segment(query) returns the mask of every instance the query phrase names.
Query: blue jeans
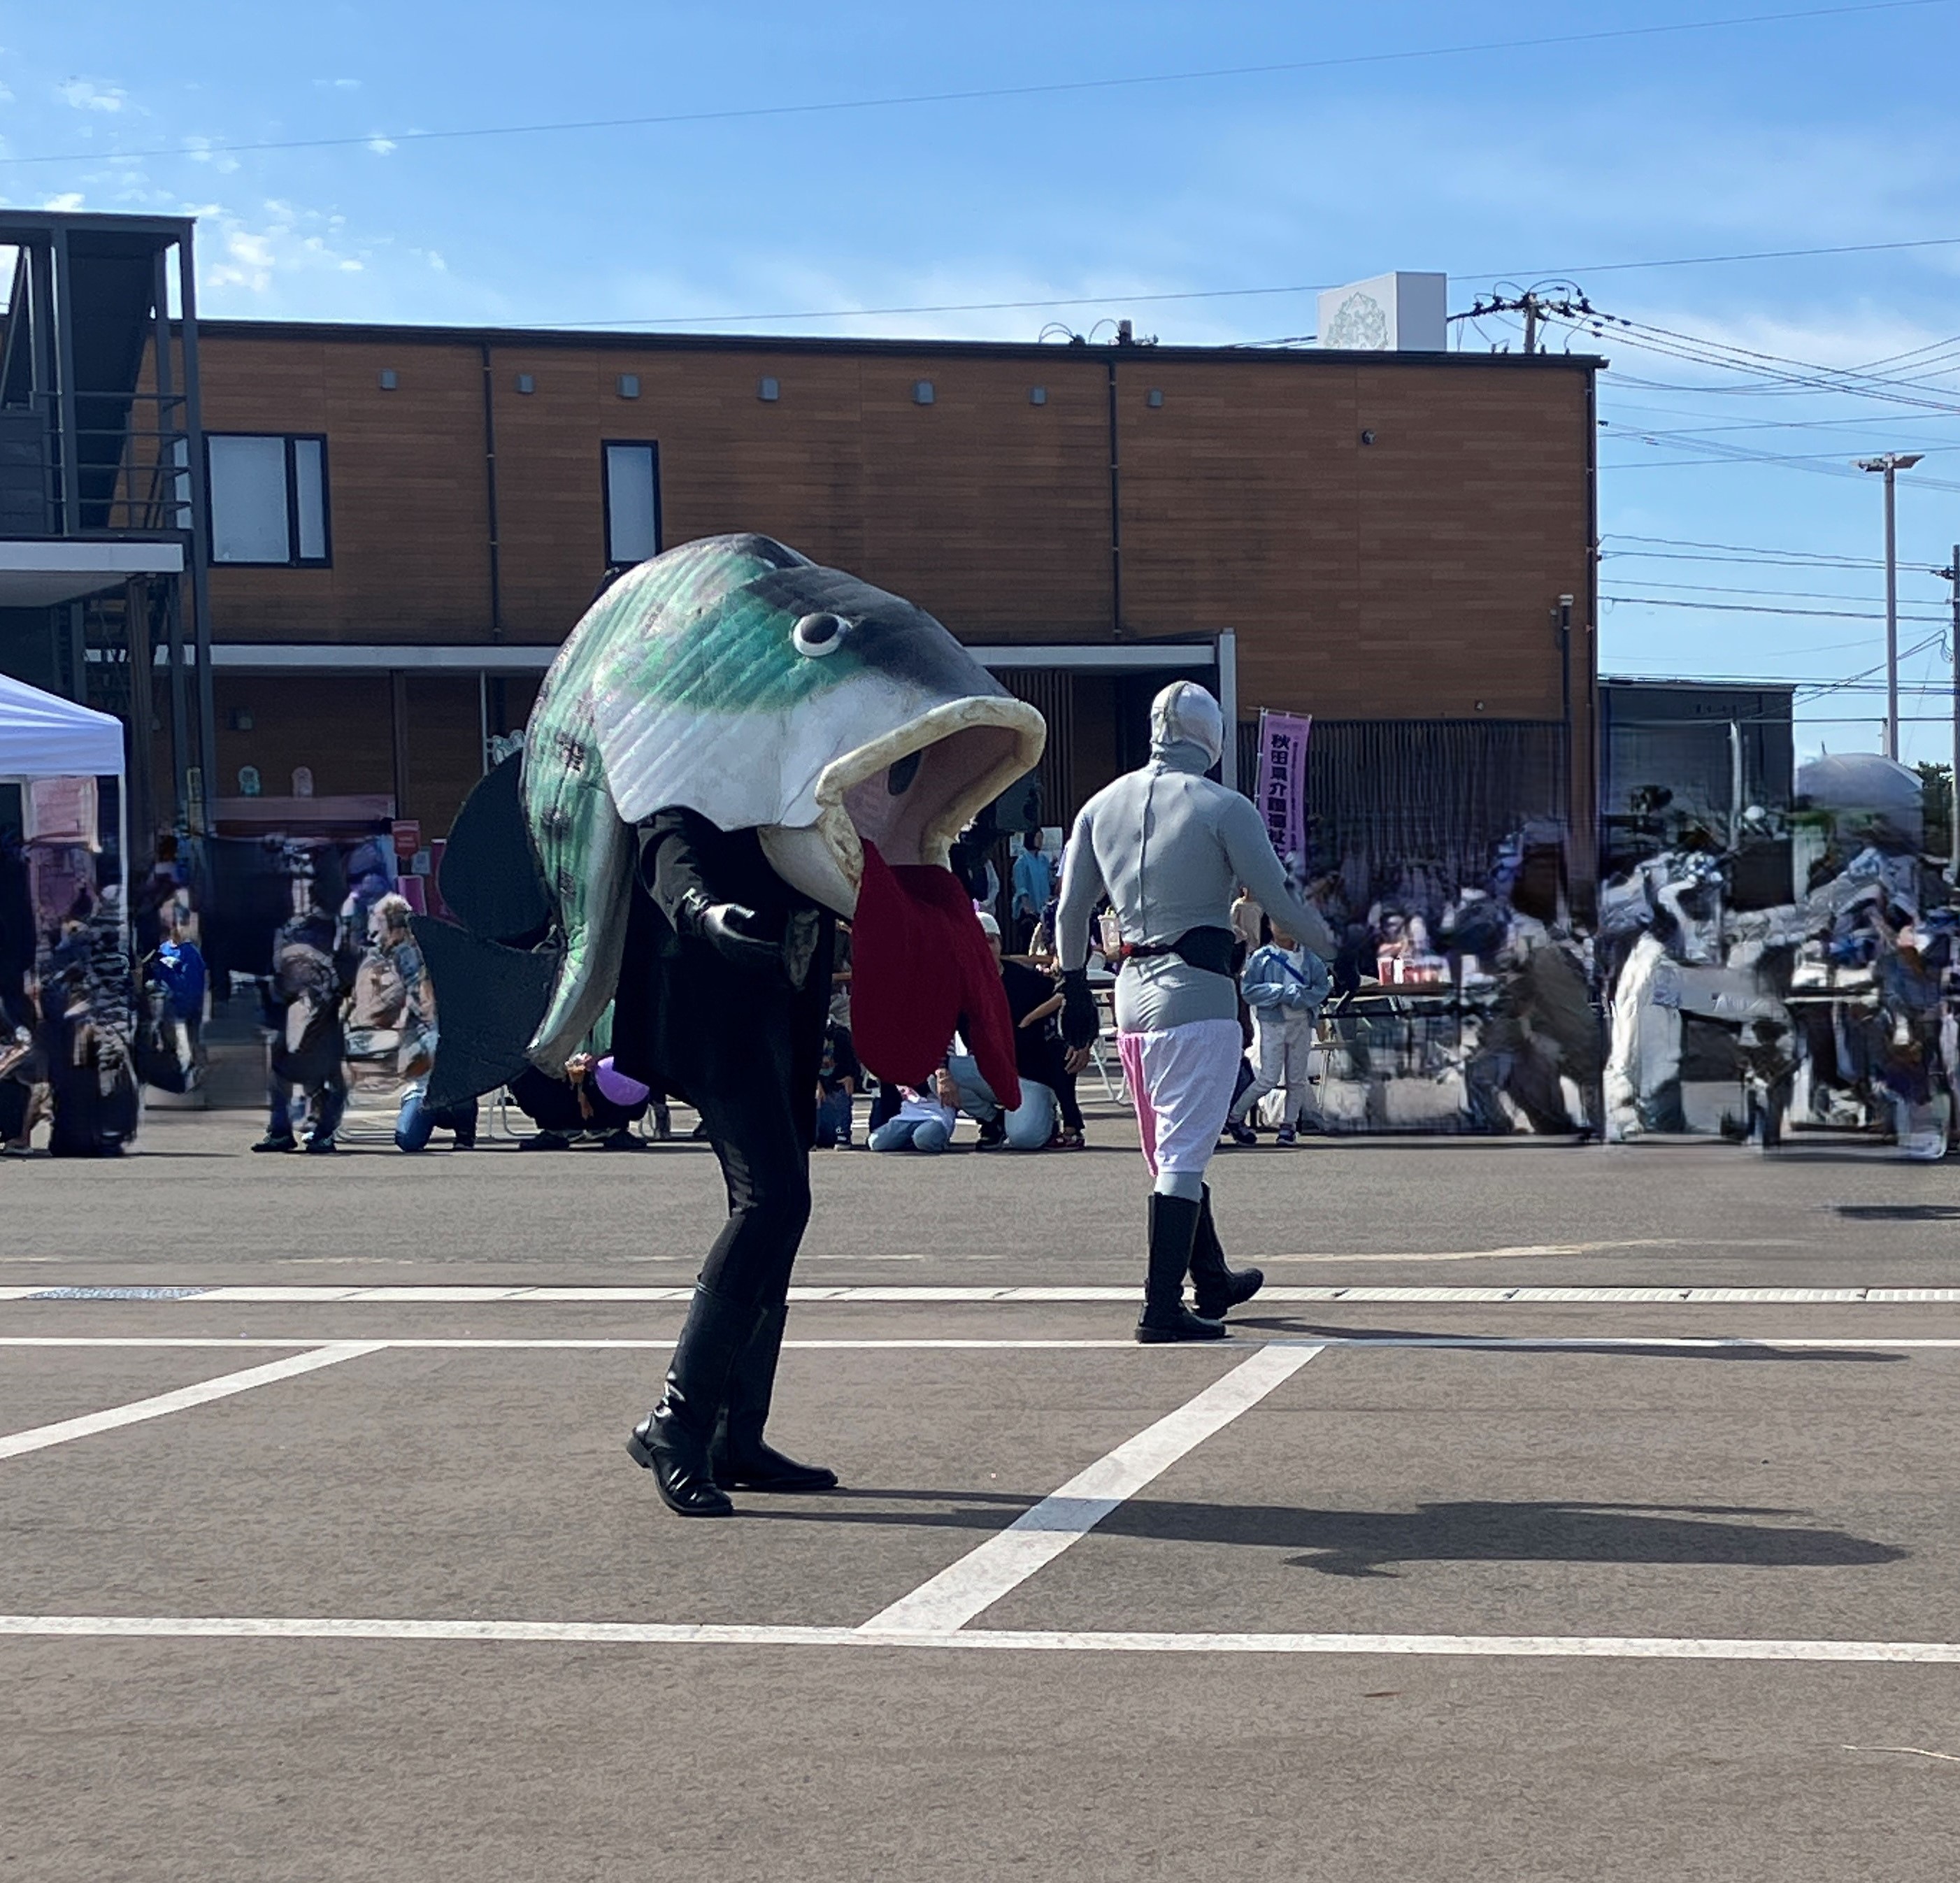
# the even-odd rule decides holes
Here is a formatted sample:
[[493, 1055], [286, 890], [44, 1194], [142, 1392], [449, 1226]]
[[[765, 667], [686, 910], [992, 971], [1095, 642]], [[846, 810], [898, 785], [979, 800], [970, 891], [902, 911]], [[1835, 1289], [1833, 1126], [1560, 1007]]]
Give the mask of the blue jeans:
[[[1021, 1081], [1021, 1105], [1004, 1114], [1006, 1143], [1017, 1150], [1040, 1150], [1046, 1146], [1055, 1132], [1055, 1096], [1048, 1086], [1025, 1079]], [[946, 1067], [958, 1089], [959, 1108], [984, 1122], [1002, 1114], [1003, 1108], [971, 1055], [950, 1055]]]
[[[331, 1143], [346, 1108], [347, 1091], [339, 1076], [306, 1093], [309, 1098], [317, 1093], [320, 1108], [308, 1140], [309, 1143]], [[292, 1084], [275, 1078], [270, 1081], [269, 1093], [269, 1135], [275, 1137], [292, 1137]]]
[[409, 1092], [402, 1102], [394, 1134], [397, 1148], [406, 1153], [419, 1153], [425, 1148], [434, 1131], [439, 1127], [454, 1131], [459, 1144], [473, 1143], [478, 1121], [478, 1106], [474, 1102], [445, 1111], [432, 1109], [427, 1105], [424, 1093], [419, 1088]]
[[872, 1151], [896, 1151], [909, 1149], [924, 1153], [938, 1153], [947, 1147], [951, 1134], [949, 1128], [937, 1119], [911, 1119], [895, 1117], [871, 1133], [867, 1143]]

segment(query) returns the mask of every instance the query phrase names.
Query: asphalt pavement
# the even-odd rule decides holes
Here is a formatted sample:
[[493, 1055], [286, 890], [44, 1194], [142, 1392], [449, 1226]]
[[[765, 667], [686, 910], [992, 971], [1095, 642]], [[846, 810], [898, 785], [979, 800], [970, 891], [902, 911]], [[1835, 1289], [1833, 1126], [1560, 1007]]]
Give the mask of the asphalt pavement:
[[1960, 1531], [1950, 1487], [1960, 1433], [1960, 1193], [1952, 1172], [1828, 1141], [1767, 1158], [1727, 1145], [1322, 1142], [1221, 1156], [1213, 1176], [1226, 1239], [1272, 1279], [1219, 1347], [1141, 1349], [1131, 1341], [1144, 1176], [1131, 1131], [1106, 1110], [1084, 1154], [822, 1155], [772, 1436], [841, 1471], [835, 1495], [738, 1500], [733, 1521], [686, 1523], [664, 1511], [622, 1442], [652, 1398], [721, 1198], [703, 1147], [599, 1151], [252, 1156], [243, 1115], [167, 1115], [116, 1163], [0, 1163], [1, 1877], [70, 1880], [991, 1878], [1930, 1879], [1952, 1875], [1960, 1811]]

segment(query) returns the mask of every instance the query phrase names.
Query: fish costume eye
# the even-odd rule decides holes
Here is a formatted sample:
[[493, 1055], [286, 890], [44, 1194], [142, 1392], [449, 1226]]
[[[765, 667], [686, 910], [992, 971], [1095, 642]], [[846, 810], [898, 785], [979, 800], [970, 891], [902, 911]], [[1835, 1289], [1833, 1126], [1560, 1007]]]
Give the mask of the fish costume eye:
[[799, 652], [809, 657], [822, 657], [835, 652], [848, 631], [849, 623], [833, 612], [819, 612], [800, 617], [792, 630], [791, 640]]

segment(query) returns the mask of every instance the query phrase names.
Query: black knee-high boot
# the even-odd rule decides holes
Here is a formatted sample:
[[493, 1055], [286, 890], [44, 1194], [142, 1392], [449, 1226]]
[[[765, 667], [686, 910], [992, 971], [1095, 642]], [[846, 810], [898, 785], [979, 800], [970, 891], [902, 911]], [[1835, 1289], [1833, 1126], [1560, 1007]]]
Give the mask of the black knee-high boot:
[[662, 1400], [628, 1439], [627, 1449], [636, 1462], [652, 1471], [662, 1500], [682, 1516], [721, 1516], [733, 1514], [733, 1505], [714, 1481], [711, 1461], [711, 1446], [737, 1356], [755, 1325], [753, 1306], [698, 1284], [667, 1374]]
[[712, 1462], [714, 1481], [725, 1489], [742, 1488], [767, 1492], [814, 1492], [833, 1489], [838, 1481], [834, 1471], [798, 1462], [767, 1444], [763, 1438], [786, 1321], [787, 1306], [779, 1303], [764, 1311], [749, 1341], [739, 1353], [729, 1379], [726, 1407], [715, 1439]]
[[1255, 1266], [1236, 1271], [1229, 1268], [1214, 1221], [1211, 1192], [1208, 1184], [1204, 1189], [1191, 1259], [1195, 1304], [1199, 1316], [1221, 1321], [1230, 1309], [1249, 1300], [1264, 1283], [1264, 1272]]
[[1193, 1315], [1183, 1306], [1184, 1281], [1190, 1265], [1201, 1210], [1198, 1201], [1153, 1192], [1149, 1200], [1150, 1245], [1144, 1305], [1136, 1327], [1135, 1337], [1140, 1343], [1153, 1344], [1219, 1339], [1227, 1331], [1222, 1322]]

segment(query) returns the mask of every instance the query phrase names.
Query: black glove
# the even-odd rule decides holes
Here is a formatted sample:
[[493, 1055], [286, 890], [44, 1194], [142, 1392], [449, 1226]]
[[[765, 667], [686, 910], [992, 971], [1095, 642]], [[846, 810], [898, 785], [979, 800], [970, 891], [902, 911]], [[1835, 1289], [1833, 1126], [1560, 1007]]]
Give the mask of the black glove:
[[1064, 972], [1061, 981], [1063, 1002], [1060, 1019], [1063, 1044], [1072, 1051], [1092, 1045], [1099, 1036], [1101, 1025], [1099, 1011], [1090, 988], [1086, 969]]
[[682, 898], [675, 913], [674, 926], [680, 937], [704, 940], [734, 966], [759, 974], [780, 973], [784, 968], [783, 952], [779, 942], [762, 938], [748, 930], [759, 920], [753, 911], [735, 902], [713, 902], [699, 889], [690, 889]]

